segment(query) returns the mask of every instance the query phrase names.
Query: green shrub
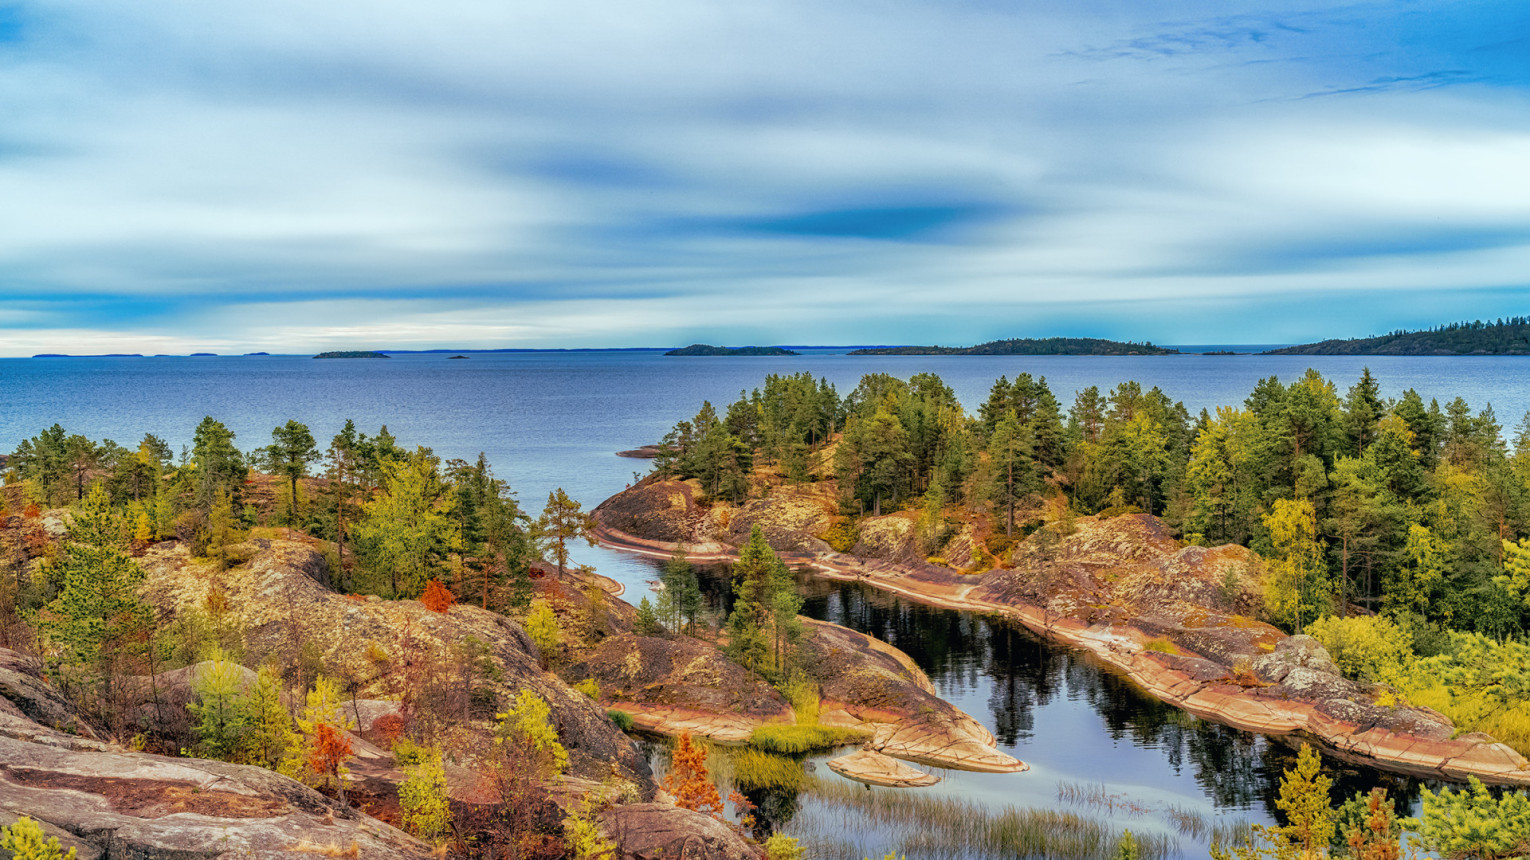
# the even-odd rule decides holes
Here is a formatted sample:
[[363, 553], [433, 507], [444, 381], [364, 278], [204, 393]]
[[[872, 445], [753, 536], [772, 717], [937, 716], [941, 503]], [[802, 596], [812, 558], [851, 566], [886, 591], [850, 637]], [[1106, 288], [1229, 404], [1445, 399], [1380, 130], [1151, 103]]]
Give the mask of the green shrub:
[[833, 549], [838, 552], [848, 552], [859, 542], [859, 531], [848, 521], [841, 521], [830, 526], [820, 537]]
[[635, 724], [633, 716], [628, 712], [617, 709], [611, 709], [607, 711], [607, 715], [618, 728], [624, 732], [630, 732], [633, 728]]
[[41, 826], [34, 820], [23, 815], [12, 825], [0, 829], [0, 850], [16, 860], [73, 860], [76, 856], [76, 850], [72, 847], [65, 852], [56, 837], [46, 838]]
[[1342, 673], [1349, 677], [1368, 682], [1394, 682], [1407, 673], [1414, 662], [1411, 634], [1384, 616], [1356, 616], [1348, 618], [1328, 617], [1309, 623], [1305, 631], [1325, 647]]
[[802, 765], [797, 761], [788, 757], [746, 748], [734, 753], [732, 781], [737, 788], [743, 791], [771, 790], [796, 791], [800, 790], [805, 780], [805, 775]]
[[773, 725], [756, 728], [751, 734], [749, 744], [757, 749], [776, 754], [794, 755], [826, 750], [845, 745], [864, 742], [869, 735], [864, 730], [813, 725]]
[[806, 860], [805, 850], [798, 843], [797, 839], [779, 834], [774, 834], [765, 841], [764, 846], [769, 860]]

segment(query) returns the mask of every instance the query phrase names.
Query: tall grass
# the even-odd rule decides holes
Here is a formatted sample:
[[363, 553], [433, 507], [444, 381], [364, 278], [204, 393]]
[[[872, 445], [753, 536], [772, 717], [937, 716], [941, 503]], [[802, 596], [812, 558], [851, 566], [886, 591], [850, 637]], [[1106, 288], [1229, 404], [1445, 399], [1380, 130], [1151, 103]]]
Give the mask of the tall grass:
[[753, 749], [743, 749], [732, 754], [732, 784], [741, 791], [750, 792], [761, 790], [779, 790], [796, 792], [801, 789], [807, 778], [801, 763], [794, 759]]
[[783, 725], [762, 726], [751, 733], [749, 744], [757, 749], [782, 755], [800, 755], [813, 752], [829, 750], [841, 746], [861, 743], [868, 739], [869, 733], [860, 729], [798, 724], [789, 726]]
[[[852, 783], [815, 780], [808, 785], [821, 810], [808, 822], [801, 815], [786, 829], [821, 856], [830, 856], [825, 849], [842, 853], [848, 838], [859, 831], [865, 843], [847, 856], [879, 856], [889, 850], [926, 860], [1017, 860], [1021, 858], [1047, 858], [1051, 860], [1111, 860], [1121, 841], [1121, 833], [1106, 823], [1069, 812], [1013, 808], [993, 810], [975, 802], [892, 790], [873, 791]], [[1136, 836], [1142, 860], [1159, 860], [1175, 855], [1179, 847], [1173, 838], [1159, 833]]]

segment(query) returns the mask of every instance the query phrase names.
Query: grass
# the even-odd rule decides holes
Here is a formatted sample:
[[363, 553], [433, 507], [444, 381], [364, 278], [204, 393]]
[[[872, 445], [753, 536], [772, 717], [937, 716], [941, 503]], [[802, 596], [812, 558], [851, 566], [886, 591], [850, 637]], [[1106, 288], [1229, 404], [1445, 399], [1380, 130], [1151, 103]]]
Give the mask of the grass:
[[1172, 655], [1177, 655], [1181, 653], [1179, 649], [1170, 641], [1166, 638], [1162, 637], [1158, 637], [1150, 640], [1144, 643], [1144, 650], [1151, 651]]
[[618, 728], [624, 732], [629, 732], [633, 729], [635, 722], [633, 716], [628, 712], [617, 709], [611, 709], [607, 711], [607, 715]]
[[781, 725], [764, 726], [756, 729], [751, 733], [749, 744], [759, 750], [780, 755], [800, 755], [864, 742], [869, 735], [865, 730], [800, 724], [791, 726]]
[[778, 790], [795, 792], [801, 789], [807, 777], [800, 762], [794, 759], [753, 749], [742, 749], [733, 754], [732, 784], [739, 790], [749, 792], [760, 790]]
[[[1104, 822], [1069, 812], [1006, 807], [995, 811], [973, 801], [896, 791], [879, 791], [848, 783], [814, 780], [808, 789], [821, 804], [822, 811], [797, 817], [787, 829], [789, 835], [798, 835], [812, 856], [830, 856], [825, 849], [849, 856], [880, 856], [890, 850], [926, 860], [1008, 860], [1027, 858], [1066, 860], [1111, 860], [1121, 843], [1121, 833]], [[1136, 836], [1142, 860], [1162, 860], [1177, 853], [1178, 846], [1169, 835], [1147, 834]], [[865, 843], [846, 855], [843, 850], [859, 834]]]

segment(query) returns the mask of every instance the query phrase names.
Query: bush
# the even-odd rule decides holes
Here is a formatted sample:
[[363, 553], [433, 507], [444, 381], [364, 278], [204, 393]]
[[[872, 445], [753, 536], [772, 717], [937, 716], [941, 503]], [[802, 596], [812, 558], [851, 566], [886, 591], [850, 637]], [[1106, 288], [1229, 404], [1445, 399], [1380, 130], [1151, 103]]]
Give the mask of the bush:
[[600, 697], [601, 693], [598, 682], [592, 678], [587, 678], [572, 686], [574, 690], [583, 694], [594, 700], [598, 701]]
[[611, 709], [607, 711], [607, 715], [618, 728], [624, 732], [630, 732], [633, 728], [635, 724], [633, 716], [628, 712], [616, 709]]
[[805, 850], [798, 843], [797, 839], [779, 834], [774, 834], [765, 841], [764, 846], [769, 860], [806, 860]]
[[794, 792], [800, 790], [805, 780], [805, 775], [802, 765], [794, 759], [753, 749], [745, 749], [733, 754], [733, 783], [739, 789], [746, 792], [761, 790], [778, 790]]
[[1181, 653], [1179, 649], [1170, 641], [1166, 638], [1162, 637], [1158, 637], [1150, 640], [1144, 643], [1144, 650], [1173, 655], [1177, 655]]
[[864, 742], [868, 735], [864, 730], [813, 725], [773, 725], [757, 728], [751, 733], [749, 744], [758, 749], [767, 752], [785, 755], [795, 755], [832, 749], [836, 747]]
[[838, 552], [848, 552], [859, 542], [859, 531], [848, 521], [843, 521], [832, 524], [820, 537], [833, 549]]
[[1381, 616], [1357, 616], [1348, 618], [1327, 617], [1311, 623], [1306, 627], [1306, 633], [1319, 641], [1327, 650], [1343, 674], [1349, 677], [1368, 682], [1395, 682], [1407, 674], [1415, 659], [1412, 647], [1412, 636], [1389, 619]]
[[46, 838], [41, 826], [34, 820], [23, 815], [12, 825], [0, 829], [0, 849], [16, 860], [73, 860], [76, 856], [76, 849], [70, 848], [65, 853], [56, 837]]

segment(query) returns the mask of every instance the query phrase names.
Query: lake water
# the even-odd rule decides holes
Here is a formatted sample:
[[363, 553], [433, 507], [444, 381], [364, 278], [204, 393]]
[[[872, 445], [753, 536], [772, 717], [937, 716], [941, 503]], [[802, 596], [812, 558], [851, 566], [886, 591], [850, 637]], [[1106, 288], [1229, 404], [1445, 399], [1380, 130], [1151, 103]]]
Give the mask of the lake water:
[[[443, 355], [403, 355], [384, 360], [315, 360], [305, 357], [0, 359], [0, 452], [56, 422], [70, 431], [132, 447], [148, 431], [181, 449], [202, 417], [210, 414], [230, 427], [245, 450], [270, 443], [270, 429], [292, 418], [308, 424], [322, 445], [350, 418], [367, 434], [385, 423], [404, 445], [425, 445], [441, 456], [470, 459], [482, 451], [533, 514], [558, 486], [589, 508], [622, 489], [650, 464], [613, 456], [615, 451], [658, 441], [669, 427], [710, 399], [719, 408], [772, 373], [813, 372], [848, 394], [863, 373], [939, 373], [971, 412], [983, 401], [994, 378], [1026, 372], [1045, 377], [1065, 408], [1084, 386], [1110, 387], [1126, 379], [1161, 388], [1192, 411], [1240, 403], [1260, 378], [1275, 375], [1288, 382], [1313, 366], [1345, 391], [1368, 365], [1389, 397], [1411, 387], [1443, 404], [1459, 394], [1477, 410], [1491, 402], [1501, 423], [1511, 428], [1530, 407], [1530, 358], [1435, 358], [1255, 356], [1077, 357], [858, 357], [826, 352], [779, 358], [668, 358], [649, 352], [481, 354], [454, 361]], [[808, 580], [808, 613], [875, 634], [910, 652], [929, 673], [941, 694], [988, 725], [1008, 751], [1032, 765], [1027, 774], [948, 774], [944, 783], [927, 791], [993, 803], [1058, 806], [1059, 783], [1104, 783], [1106, 793], [1137, 800], [1151, 809], [1184, 808], [1205, 816], [1269, 821], [1271, 796], [1291, 753], [1279, 744], [1186, 717], [1141, 695], [1089, 657], [1048, 645], [1011, 625], [908, 603], [855, 586]], [[626, 584], [633, 602], [655, 575], [652, 562], [599, 548], [579, 547], [575, 558]], [[1346, 790], [1386, 780], [1405, 795], [1415, 788], [1367, 770], [1343, 769]], [[1117, 812], [1123, 824], [1139, 830], [1168, 827], [1161, 816]], [[1205, 854], [1186, 839], [1188, 857]]]

